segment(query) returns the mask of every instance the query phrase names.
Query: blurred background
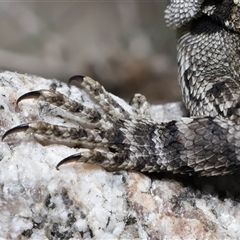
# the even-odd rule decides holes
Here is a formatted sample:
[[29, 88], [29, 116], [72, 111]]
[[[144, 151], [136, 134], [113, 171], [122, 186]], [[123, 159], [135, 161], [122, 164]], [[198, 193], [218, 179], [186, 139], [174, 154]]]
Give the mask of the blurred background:
[[167, 1], [140, 1], [113, 1], [51, 1], [10, 1], [0, 2], [0, 31], [1, 35], [0, 46], [0, 69], [35, 74], [47, 78], [54, 78], [65, 81], [73, 75], [79, 74], [90, 76], [104, 85], [107, 90], [127, 100], [131, 98], [134, 93], [138, 92], [144, 94], [151, 103], [156, 103], [181, 100], [177, 79], [177, 71], [175, 43], [175, 31], [166, 28], [164, 21], [164, 11]]

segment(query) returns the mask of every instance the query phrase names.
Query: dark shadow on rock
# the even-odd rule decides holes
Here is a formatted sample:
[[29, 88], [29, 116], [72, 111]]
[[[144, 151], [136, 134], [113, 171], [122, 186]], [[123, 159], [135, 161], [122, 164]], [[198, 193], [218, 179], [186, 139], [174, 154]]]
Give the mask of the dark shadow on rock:
[[217, 197], [222, 200], [226, 199], [230, 199], [235, 201], [240, 202], [240, 169], [233, 174], [230, 174], [222, 176], [205, 177], [201, 177], [196, 175], [192, 175], [192, 176], [180, 174], [164, 173], [144, 173], [152, 179], [158, 179], [160, 180], [165, 179], [174, 180], [182, 183], [184, 187], [186, 187], [190, 188], [194, 191], [199, 191], [203, 194], [209, 194]]

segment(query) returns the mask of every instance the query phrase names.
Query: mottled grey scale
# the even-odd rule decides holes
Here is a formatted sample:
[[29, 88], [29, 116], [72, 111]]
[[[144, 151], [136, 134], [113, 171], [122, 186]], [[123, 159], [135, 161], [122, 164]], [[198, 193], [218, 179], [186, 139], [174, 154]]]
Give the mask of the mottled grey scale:
[[122, 163], [127, 159], [122, 156], [114, 156], [114, 158], [113, 158], [116, 165], [118, 166], [122, 164]]
[[94, 159], [97, 164], [100, 164], [104, 162], [105, 160], [104, 156], [103, 156], [99, 153], [97, 153]]
[[50, 103], [61, 108], [62, 109], [74, 114], [76, 116], [80, 115], [82, 117], [78, 120], [82, 119], [81, 118], [89, 120], [86, 122], [95, 123], [99, 122], [102, 118], [101, 114], [95, 109], [92, 109], [85, 106], [83, 104], [76, 101], [70, 99], [64, 95], [56, 91], [52, 90], [41, 90], [39, 91], [30, 92], [28, 93], [23, 95], [18, 99], [17, 103], [18, 103], [22, 100], [21, 99], [33, 98], [37, 98], [38, 100], [42, 100], [46, 102]]
[[184, 150], [184, 146], [180, 138], [179, 128], [176, 125], [177, 121], [173, 121], [166, 123], [162, 124], [162, 126], [159, 131], [161, 141], [163, 145], [162, 147], [162, 151], [169, 163], [166, 165], [167, 169], [169, 164], [173, 170], [173, 171], [180, 168], [185, 168], [183, 167], [187, 166], [187, 162], [181, 160], [181, 151]]
[[138, 122], [135, 126], [132, 132], [133, 137], [135, 140], [137, 145], [139, 146], [143, 146], [146, 144], [152, 145], [154, 149], [154, 143], [152, 140], [154, 137], [155, 126], [153, 124], [149, 124], [144, 122]]
[[203, 176], [213, 176], [231, 173], [240, 168], [240, 20], [240, 2], [231, 0], [170, 0], [165, 12], [165, 17], [167, 25], [177, 29], [177, 41], [179, 80], [183, 97], [183, 101], [191, 116], [163, 123], [154, 122], [151, 118], [148, 104], [144, 96], [136, 94], [130, 103], [132, 111], [125, 110], [118, 101], [97, 82], [86, 76], [81, 81], [81, 86], [100, 108], [94, 109], [88, 108], [82, 103], [74, 101], [55, 91], [43, 90], [26, 93], [18, 99], [17, 103], [27, 98], [38, 98], [75, 115], [79, 126], [75, 128], [63, 126], [57, 126], [43, 122], [35, 122], [18, 126], [9, 130], [3, 135], [3, 139], [10, 134], [22, 131], [30, 132], [52, 141], [72, 143], [82, 147], [86, 150], [65, 158], [57, 166], [74, 161], [98, 164], [109, 170], [126, 169], [134, 169], [140, 171], [157, 172], [166, 171], [174, 173], [191, 174], [197, 174]]
[[[216, 7], [214, 11], [193, 20], [188, 31], [180, 29], [178, 31], [179, 38], [178, 43], [178, 54], [180, 74], [179, 78], [185, 103], [192, 116], [213, 116], [215, 117], [219, 115], [226, 117], [237, 113], [231, 107], [239, 101], [239, 82], [236, 80], [239, 79], [239, 56], [236, 52], [236, 49], [239, 49], [239, 33], [228, 32], [223, 25], [224, 18], [220, 21], [215, 21], [220, 18], [219, 12], [224, 10], [223, 18], [230, 16], [225, 13], [226, 0], [222, 5], [224, 6]], [[211, 97], [209, 93], [213, 92], [219, 81], [222, 82], [227, 78], [229, 79], [229, 83], [225, 91], [221, 89]], [[215, 6], [214, 0], [212, 3], [205, 1], [204, 4], [205, 9], [207, 4]], [[185, 73], [185, 75], [181, 77], [181, 73]], [[217, 16], [214, 15], [216, 10], [217, 12]], [[190, 55], [186, 60], [185, 56], [189, 56]], [[229, 1], [228, 2], [233, 5], [233, 3]], [[230, 120], [234, 120], [233, 116]], [[229, 107], [231, 110], [227, 110]]]
[[218, 82], [212, 85], [212, 86], [206, 93], [206, 94], [209, 98], [211, 94], [214, 97], [211, 99], [220, 98], [218, 97], [223, 96], [224, 91], [228, 90], [228, 87], [226, 85], [226, 81], [221, 81], [223, 82]]
[[[196, 156], [196, 160], [199, 161], [205, 160], [204, 163], [204, 167], [214, 168], [218, 168], [218, 171], [225, 168], [229, 166], [234, 162], [235, 167], [239, 167], [240, 164], [235, 151], [236, 147], [233, 138], [230, 143], [227, 138], [229, 129], [224, 128], [221, 126], [222, 122], [217, 122], [212, 118], [208, 118], [204, 119], [196, 119], [203, 127], [205, 129], [202, 136], [207, 136], [200, 138], [194, 138], [194, 149]], [[189, 127], [191, 130], [191, 123]], [[193, 130], [195, 127], [193, 125]]]
[[85, 137], [85, 139], [88, 135], [86, 131], [87, 130], [81, 129], [77, 129], [71, 128], [69, 132], [70, 135], [72, 139], [80, 139]]
[[111, 143], [115, 145], [120, 149], [124, 149], [126, 147], [124, 142], [125, 138], [125, 136], [121, 130], [116, 128], [117, 129], [113, 129], [115, 130], [109, 137], [110, 144]]
[[99, 84], [99, 83], [88, 77], [85, 77], [81, 85], [83, 86], [90, 95], [96, 102], [98, 104], [106, 111], [110, 113], [112, 112], [117, 115], [115, 116], [117, 117], [128, 117], [128, 115], [124, 108], [104, 89], [104, 87]]

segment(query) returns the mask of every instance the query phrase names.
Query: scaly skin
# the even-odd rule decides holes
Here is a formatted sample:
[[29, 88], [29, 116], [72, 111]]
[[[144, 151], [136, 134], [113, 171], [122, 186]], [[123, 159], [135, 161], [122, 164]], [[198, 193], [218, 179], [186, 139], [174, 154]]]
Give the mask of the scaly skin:
[[208, 1], [198, 0], [172, 0], [167, 7], [165, 19], [168, 25], [177, 29], [178, 45], [179, 80], [181, 87], [184, 102], [192, 117], [183, 118], [179, 121], [172, 121], [160, 124], [153, 121], [149, 114], [148, 105], [144, 97], [136, 94], [131, 103], [134, 113], [130, 113], [123, 109], [101, 85], [88, 77], [83, 78], [76, 76], [71, 79], [80, 79], [82, 87], [100, 107], [103, 113], [95, 109], [91, 109], [55, 91], [45, 90], [30, 92], [20, 97], [18, 102], [26, 98], [37, 98], [48, 102], [74, 114], [79, 118], [79, 128], [73, 128], [62, 126], [57, 126], [43, 122], [34, 122], [15, 127], [4, 134], [3, 139], [10, 134], [19, 131], [25, 131], [40, 135], [54, 142], [67, 142], [88, 149], [87, 151], [67, 157], [58, 164], [57, 168], [63, 164], [74, 161], [98, 164], [110, 170], [125, 169], [153, 172], [167, 171], [172, 173], [195, 174], [206, 176], [222, 175], [233, 172], [240, 167], [240, 88], [239, 84], [240, 74], [240, 4], [238, 0]]

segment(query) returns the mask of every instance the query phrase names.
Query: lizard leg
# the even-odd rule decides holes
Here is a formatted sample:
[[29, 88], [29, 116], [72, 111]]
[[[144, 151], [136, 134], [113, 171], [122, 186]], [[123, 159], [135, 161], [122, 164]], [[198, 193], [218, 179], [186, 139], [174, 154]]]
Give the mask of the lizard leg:
[[[183, 118], [177, 121], [164, 122], [160, 124], [148, 119], [143, 118], [139, 118], [137, 114], [131, 114], [126, 111], [121, 113], [121, 107], [111, 95], [107, 93], [101, 85], [92, 80], [84, 77], [84, 86], [90, 94], [103, 110], [103, 114], [107, 116], [106, 121], [92, 127], [83, 127], [79, 122], [79, 127], [75, 128], [62, 126], [57, 126], [42, 122], [35, 122], [21, 125], [9, 130], [3, 135], [3, 139], [9, 135], [16, 132], [23, 131], [39, 135], [52, 141], [60, 141], [67, 145], [71, 143], [88, 149], [87, 153], [71, 156], [66, 158], [60, 162], [58, 166], [72, 161], [83, 162], [87, 162], [100, 165], [105, 168], [113, 170], [118, 169], [131, 169], [152, 172], [169, 171], [175, 173], [183, 173], [205, 175], [205, 176], [220, 175], [232, 172], [240, 167], [240, 156], [239, 151], [240, 133], [240, 127], [229, 120], [218, 119], [211, 117], [201, 117]], [[137, 96], [134, 101], [137, 109], [140, 105]], [[112, 104], [116, 105], [117, 111], [115, 108]], [[20, 100], [25, 99], [20, 97]], [[68, 98], [63, 101], [68, 101]]]
[[80, 153], [76, 155], [70, 156], [62, 160], [57, 167], [73, 161], [80, 162], [86, 162], [99, 165], [110, 170], [123, 169], [132, 169], [140, 171], [156, 172], [165, 171], [169, 171], [175, 173], [196, 174], [208, 176], [219, 175], [230, 173], [240, 168], [240, 157], [238, 152], [240, 139], [238, 134], [230, 134], [240, 130], [238, 126], [231, 125], [231, 122], [226, 122], [208, 117], [199, 117], [197, 118], [184, 118], [180, 121], [175, 121], [159, 124], [155, 124], [142, 120], [133, 122], [131, 121], [121, 121], [112, 125], [110, 129], [97, 129], [91, 130], [80, 128], [69, 128], [62, 126], [57, 126], [42, 122], [35, 122], [21, 125], [9, 130], [4, 134], [3, 139], [10, 134], [21, 131], [38, 134], [54, 141], [61, 141], [66, 140], [67, 143], [74, 143], [88, 149], [87, 153]]

